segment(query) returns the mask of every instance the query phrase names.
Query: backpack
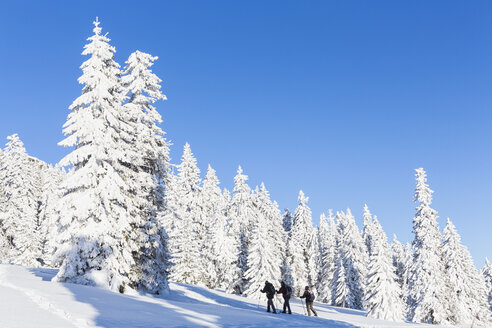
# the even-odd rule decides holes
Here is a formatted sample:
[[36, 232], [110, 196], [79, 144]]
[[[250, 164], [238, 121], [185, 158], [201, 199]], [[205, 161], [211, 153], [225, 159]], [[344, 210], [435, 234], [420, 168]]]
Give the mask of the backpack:
[[273, 285], [271, 284], [268, 285], [266, 290], [267, 294], [271, 295], [275, 295], [275, 289]]
[[315, 296], [313, 292], [308, 292], [308, 294], [306, 298], [307, 301], [309, 302], [313, 302], [315, 300]]
[[292, 288], [290, 286], [286, 286], [286, 296], [290, 297], [292, 293]]

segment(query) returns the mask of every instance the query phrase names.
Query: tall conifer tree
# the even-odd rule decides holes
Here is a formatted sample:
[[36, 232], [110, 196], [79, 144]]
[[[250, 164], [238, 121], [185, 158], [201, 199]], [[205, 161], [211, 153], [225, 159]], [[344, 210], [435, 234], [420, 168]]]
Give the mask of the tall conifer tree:
[[3, 153], [3, 165], [0, 184], [2, 185], [3, 210], [0, 214], [1, 229], [3, 230], [3, 244], [6, 249], [5, 254], [6, 260], [16, 264], [36, 267], [40, 265], [38, 259], [40, 259], [42, 250], [38, 212], [41, 199], [41, 186], [40, 173], [31, 162], [22, 142], [17, 134], [7, 137], [8, 142]]
[[168, 180], [169, 162], [169, 146], [164, 138], [165, 132], [157, 125], [162, 122], [162, 118], [153, 105], [156, 101], [168, 99], [161, 91], [160, 80], [150, 69], [157, 58], [136, 50], [128, 58], [121, 82], [123, 95], [128, 99], [123, 107], [122, 114], [128, 129], [123, 133], [127, 148], [124, 165], [127, 169], [130, 194], [134, 195], [136, 206], [132, 227], [137, 233], [138, 251], [135, 256], [136, 266], [132, 271], [139, 283], [139, 288], [153, 292], [159, 292], [160, 286], [167, 286], [166, 277], [169, 255], [167, 248], [167, 233], [157, 218], [158, 212], [163, 207], [164, 185]]
[[492, 265], [486, 257], [485, 264], [485, 266], [481, 269], [481, 273], [485, 281], [487, 295], [488, 295], [489, 308], [492, 312]]
[[376, 217], [372, 223], [371, 221], [370, 250], [369, 263], [367, 277], [365, 296], [365, 307], [369, 316], [380, 319], [396, 321], [403, 321], [405, 308], [402, 299], [400, 298], [401, 292], [394, 270], [393, 262], [386, 235], [383, 230]]
[[414, 256], [409, 279], [409, 295], [408, 299], [409, 311], [409, 319], [414, 322], [419, 322], [437, 324], [443, 324], [447, 322], [449, 312], [448, 307], [448, 298], [445, 271], [442, 255], [442, 237], [440, 233], [437, 221], [437, 212], [430, 206], [432, 202], [432, 191], [427, 184], [426, 174], [424, 169], [420, 168], [416, 170], [416, 181], [415, 199], [414, 201], [418, 203], [417, 212], [413, 220], [413, 232], [415, 236], [412, 246], [414, 252]]
[[200, 248], [202, 244], [202, 237], [199, 233], [203, 228], [198, 218], [202, 218], [200, 203], [200, 172], [195, 158], [188, 143], [186, 142], [180, 164], [177, 166], [178, 172], [177, 177], [173, 178], [169, 186], [169, 194], [172, 199], [169, 199], [165, 218], [166, 228], [169, 233], [169, 248], [171, 252], [173, 266], [171, 269], [170, 280], [191, 284], [204, 284], [204, 276], [203, 265], [200, 254]]
[[485, 284], [483, 278], [475, 268], [471, 255], [465, 246], [461, 244], [461, 238], [452, 222], [448, 218], [444, 233], [443, 249], [446, 272], [450, 283], [451, 293], [449, 300], [453, 302], [450, 307], [451, 311], [450, 315], [454, 323], [459, 324], [470, 324], [474, 323], [481, 324], [486, 324], [490, 323], [490, 314]]
[[248, 176], [244, 174], [240, 165], [234, 180], [234, 187], [232, 196], [228, 208], [227, 215], [230, 221], [228, 227], [228, 233], [234, 237], [234, 245], [236, 249], [237, 259], [236, 263], [237, 267], [233, 284], [231, 288], [235, 293], [240, 294], [244, 292], [248, 284], [247, 279], [245, 275], [248, 268], [247, 260], [252, 233], [254, 225], [257, 219], [257, 213], [254, 208], [251, 190], [247, 183]]
[[[335, 271], [334, 284], [333, 289], [334, 305], [339, 306], [344, 306], [357, 309], [362, 309], [365, 284], [365, 278], [367, 261], [367, 249], [349, 208], [346, 214], [342, 212], [337, 213], [337, 244], [336, 259], [337, 267]], [[345, 287], [340, 286], [341, 283], [345, 284]], [[344, 291], [342, 294], [338, 291]], [[340, 265], [344, 266], [341, 269]]]
[[98, 284], [123, 292], [126, 286], [136, 284], [131, 279], [131, 271], [135, 263], [133, 255], [138, 250], [135, 233], [131, 228], [136, 200], [128, 193], [129, 183], [125, 175], [126, 169], [121, 163], [125, 161], [127, 155], [123, 132], [128, 130], [122, 118], [122, 98], [119, 65], [113, 60], [115, 48], [110, 45], [107, 36], [101, 34], [100, 22], [95, 19], [93, 33], [82, 54], [90, 57], [81, 66], [83, 73], [78, 82], [83, 85], [82, 95], [76, 99], [70, 107], [71, 112], [64, 126], [63, 133], [68, 137], [58, 144], [76, 148], [59, 163], [66, 167], [72, 167], [62, 187], [64, 193], [61, 199], [58, 226], [58, 244], [62, 246], [57, 250], [55, 262], [62, 264], [55, 280], [93, 285]]
[[294, 223], [291, 230], [291, 235], [288, 247], [290, 256], [289, 265], [296, 290], [300, 291], [304, 289], [304, 287], [311, 284], [310, 277], [311, 270], [310, 261], [311, 254], [309, 252], [310, 241], [313, 236], [312, 215], [311, 209], [307, 206], [308, 199], [301, 189], [298, 196], [298, 205], [294, 214]]
[[253, 298], [260, 298], [260, 290], [266, 280], [273, 282], [278, 281], [281, 277], [281, 262], [282, 246], [280, 238], [282, 237], [282, 220], [279, 210], [272, 203], [268, 192], [262, 182], [261, 188], [256, 190], [254, 197], [254, 202], [258, 211], [256, 218], [249, 250], [248, 251], [248, 269], [245, 274], [248, 283], [245, 294]]
[[328, 218], [322, 215], [319, 228], [319, 240], [321, 263], [318, 287], [319, 299], [324, 302], [331, 304], [332, 302], [332, 291], [331, 287], [333, 283], [335, 268], [336, 234], [336, 226], [330, 209]]

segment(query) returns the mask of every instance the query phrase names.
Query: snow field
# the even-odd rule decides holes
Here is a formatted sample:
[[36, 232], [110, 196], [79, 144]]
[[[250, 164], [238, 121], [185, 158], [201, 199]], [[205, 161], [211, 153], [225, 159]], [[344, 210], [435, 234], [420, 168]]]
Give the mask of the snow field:
[[[137, 294], [132, 295], [120, 294], [100, 288], [51, 281], [58, 271], [51, 269], [28, 268], [10, 265], [0, 265], [0, 327], [17, 328], [73, 328], [99, 327], [110, 328], [206, 327], [370, 327], [420, 327], [429, 325], [398, 323], [367, 318], [363, 311], [340, 308], [314, 303], [320, 317], [308, 317], [303, 315], [302, 303], [297, 298], [290, 300], [294, 315], [266, 313], [265, 302], [229, 294], [216, 290], [210, 290], [202, 287], [173, 283], [169, 284], [171, 291], [167, 296], [159, 297]], [[276, 301], [277, 306], [281, 306], [280, 296]]]

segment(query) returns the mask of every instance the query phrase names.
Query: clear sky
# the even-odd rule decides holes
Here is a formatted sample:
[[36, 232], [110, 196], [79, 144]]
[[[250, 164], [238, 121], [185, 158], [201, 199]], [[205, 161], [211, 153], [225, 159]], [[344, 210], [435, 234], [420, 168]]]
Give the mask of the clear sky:
[[209, 163], [216, 169], [224, 187], [231, 188], [237, 165], [241, 164], [253, 187], [263, 181], [282, 208], [295, 209], [299, 188], [309, 196], [315, 225], [322, 211], [351, 208], [360, 226], [364, 202], [377, 215], [389, 237], [395, 232], [403, 243], [412, 239], [414, 168], [425, 167], [431, 188], [436, 191], [433, 206], [439, 211], [441, 230], [447, 216], [452, 219], [478, 265], [482, 266], [485, 255], [492, 259], [492, 150], [491, 144], [492, 128], [492, 1], [125, 1], [10, 1], [0, 2], [0, 138], [18, 132], [30, 154], [54, 164], [69, 151], [56, 145], [63, 138], [61, 130], [72, 102], [82, 91], [76, 80], [80, 75], [81, 51], [92, 31], [92, 21], [98, 16], [117, 50], [116, 59], [122, 65], [131, 52], [137, 49], [160, 57], [153, 70], [163, 79], [163, 89], [169, 100], [157, 105], [164, 119], [163, 127], [172, 143], [172, 162], [179, 160], [184, 143], [189, 141], [203, 172]]

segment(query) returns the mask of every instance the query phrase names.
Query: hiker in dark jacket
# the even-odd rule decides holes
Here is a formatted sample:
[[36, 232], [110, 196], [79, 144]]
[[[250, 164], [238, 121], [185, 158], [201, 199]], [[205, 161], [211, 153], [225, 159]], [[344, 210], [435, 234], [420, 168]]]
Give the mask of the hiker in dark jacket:
[[273, 311], [273, 313], [276, 313], [276, 310], [273, 301], [273, 299], [275, 295], [275, 287], [269, 282], [267, 281], [266, 280], [264, 288], [259, 292], [266, 293], [267, 299], [268, 299], [267, 304], [267, 312], [270, 312], [270, 307], [272, 307]]
[[288, 313], [291, 314], [292, 314], [289, 302], [292, 292], [292, 288], [284, 283], [284, 281], [281, 282], [281, 287], [277, 292], [277, 294], [282, 294], [284, 301], [283, 308], [283, 312], [281, 313], [286, 313], [286, 309], [288, 309]]
[[314, 314], [314, 316], [317, 316], [317, 312], [315, 310], [313, 306], [314, 299], [315, 297], [313, 292], [311, 291], [310, 290], [308, 286], [305, 287], [305, 291], [304, 294], [299, 298], [306, 298], [306, 305], [307, 311], [309, 316], [311, 316], [311, 310]]

